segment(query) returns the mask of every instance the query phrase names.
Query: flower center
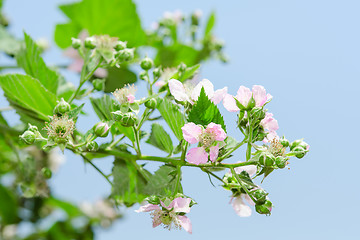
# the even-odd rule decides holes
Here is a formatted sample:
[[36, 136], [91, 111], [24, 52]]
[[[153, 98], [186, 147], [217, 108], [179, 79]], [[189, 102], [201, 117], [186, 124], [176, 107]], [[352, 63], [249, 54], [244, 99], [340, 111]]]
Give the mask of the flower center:
[[203, 145], [206, 148], [210, 147], [214, 142], [215, 141], [215, 137], [214, 133], [210, 132], [204, 132], [200, 137], [200, 141]]
[[281, 156], [285, 157], [285, 153], [286, 147], [285, 149], [281, 143], [280, 143], [278, 139], [274, 138], [270, 141], [270, 146], [269, 150], [275, 157], [280, 156]]

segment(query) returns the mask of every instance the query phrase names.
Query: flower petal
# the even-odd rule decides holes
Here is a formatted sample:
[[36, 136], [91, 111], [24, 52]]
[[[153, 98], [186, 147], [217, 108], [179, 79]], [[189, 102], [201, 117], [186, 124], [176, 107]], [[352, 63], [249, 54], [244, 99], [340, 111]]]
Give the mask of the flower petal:
[[204, 79], [196, 85], [191, 94], [191, 99], [195, 101], [197, 101], [197, 100], [200, 95], [200, 93], [203, 86], [205, 91], [205, 92], [209, 99], [211, 99], [214, 95], [214, 87], [212, 83], [207, 79]]
[[170, 79], [168, 83], [169, 85], [169, 89], [171, 93], [174, 97], [176, 100], [181, 101], [189, 101], [189, 98], [182, 83], [179, 81], [175, 79]]
[[186, 156], [186, 158], [190, 164], [191, 163], [197, 165], [205, 163], [208, 161], [208, 155], [205, 150], [205, 149], [201, 147], [197, 147], [197, 148], [190, 149]]
[[236, 99], [245, 107], [247, 107], [248, 103], [252, 96], [252, 93], [249, 88], [248, 88], [244, 86], [240, 86], [237, 92]]
[[160, 207], [157, 205], [151, 204], [147, 204], [142, 206], [137, 210], [134, 211], [137, 212], [147, 212], [155, 210], [160, 210]]
[[238, 174], [239, 174], [243, 171], [246, 171], [249, 175], [250, 176], [254, 175], [257, 171], [257, 167], [254, 165], [249, 165], [245, 166], [239, 167], [234, 168], [235, 172]]
[[228, 89], [229, 88], [225, 87], [224, 88], [216, 90], [212, 98], [211, 99], [212, 102], [217, 105], [219, 103], [222, 101], [227, 93]]
[[264, 128], [265, 130], [269, 132], [276, 131], [279, 129], [278, 123], [276, 119], [273, 118], [273, 114], [267, 112], [264, 119], [263, 120], [262, 119], [260, 123]]
[[185, 216], [178, 215], [177, 218], [178, 219], [180, 224], [188, 233], [192, 234], [192, 226], [191, 222], [189, 218]]
[[238, 216], [239, 215], [241, 217], [247, 217], [251, 216], [252, 211], [250, 207], [244, 203], [244, 202], [240, 195], [239, 197], [235, 197], [232, 202], [232, 206]]
[[223, 99], [223, 105], [225, 108], [226, 109], [230, 112], [236, 112], [240, 110], [237, 106], [236, 103], [236, 102], [233, 96], [229, 94], [226, 94]]
[[214, 135], [216, 141], [223, 141], [226, 137], [227, 136], [225, 132], [222, 128], [220, 124], [216, 124], [212, 122], [213, 123], [208, 124], [205, 130], [205, 131]]
[[256, 103], [256, 107], [260, 107], [264, 105], [268, 99], [268, 97], [266, 93], [266, 91], [264, 87], [260, 85], [254, 85], [252, 89], [253, 96]]
[[129, 103], [133, 103], [135, 99], [135, 96], [132, 94], [130, 94], [126, 96]]
[[255, 204], [253, 200], [252, 200], [248, 194], [241, 194], [241, 198], [242, 196], [250, 205], [255, 206]]
[[191, 144], [193, 144], [199, 142], [199, 138], [203, 130], [202, 127], [191, 122], [186, 124], [181, 128], [183, 132], [183, 136], [185, 140]]
[[217, 144], [216, 146], [212, 146], [210, 147], [210, 151], [209, 156], [210, 154], [210, 159], [213, 163], [217, 158], [219, 153], [219, 148]]
[[180, 212], [189, 213], [190, 211], [190, 204], [191, 200], [190, 198], [186, 198], [178, 197], [173, 200], [174, 206], [174, 212]]

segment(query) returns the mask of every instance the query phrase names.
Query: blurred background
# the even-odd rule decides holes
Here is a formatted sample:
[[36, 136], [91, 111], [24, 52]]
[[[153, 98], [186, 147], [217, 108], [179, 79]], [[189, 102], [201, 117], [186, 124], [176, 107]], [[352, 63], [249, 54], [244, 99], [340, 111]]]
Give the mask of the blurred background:
[[[357, 105], [360, 86], [360, 35], [358, 29], [360, 22], [360, 2], [355, 0], [297, 0], [220, 1], [210, 0], [154, 1], [136, 0], [137, 9], [143, 27], [149, 28], [153, 22], [160, 19], [165, 11], [179, 10], [188, 15], [199, 8], [206, 18], [212, 11], [216, 12], [215, 34], [225, 41], [225, 51], [230, 61], [224, 64], [217, 60], [210, 60], [201, 65], [200, 78], [207, 78], [214, 83], [216, 89], [228, 86], [230, 94], [235, 94], [240, 84], [249, 87], [255, 84], [262, 85], [275, 97], [267, 107], [278, 121], [280, 127], [278, 134], [283, 134], [291, 141], [304, 137], [306, 142], [310, 144], [310, 153], [300, 160], [293, 158], [289, 167], [271, 174], [262, 185], [269, 193], [274, 206], [271, 217], [255, 214], [248, 218], [239, 218], [229, 204], [230, 194], [219, 186], [215, 188], [209, 183], [208, 177], [197, 169], [187, 168], [183, 170], [183, 182], [184, 193], [194, 198], [199, 204], [193, 207], [189, 216], [193, 225], [193, 234], [174, 230], [170, 232], [160, 227], [153, 229], [150, 216], [133, 212], [138, 206], [121, 210], [125, 216], [109, 228], [96, 230], [98, 240], [128, 239], [216, 239], [220, 238], [291, 239], [358, 239], [360, 193], [358, 176], [360, 161], [357, 151], [357, 139], [360, 131], [357, 123], [360, 117]], [[53, 41], [55, 24], [67, 22], [65, 15], [58, 10], [58, 5], [73, 2], [62, 0], [43, 1], [6, 0], [2, 10], [12, 22], [8, 30], [20, 39], [25, 31], [35, 39], [44, 38], [49, 40], [51, 47], [44, 55], [45, 62], [52, 66], [70, 63]], [[77, 202], [94, 201], [110, 194], [110, 185], [89, 166], [85, 168], [82, 160], [73, 154], [65, 152], [66, 161], [50, 181], [55, 196]], [[242, 136], [235, 128], [236, 114], [228, 112], [221, 106], [229, 134], [241, 141]], [[79, 118], [79, 129], [88, 129], [98, 121], [89, 104], [84, 108], [94, 120], [89, 122], [87, 117]], [[112, 159], [107, 158], [94, 161], [105, 172], [111, 172]], [[77, 83], [78, 75], [63, 69], [62, 74], [70, 81]], [[238, 150], [231, 161], [243, 161], [244, 153]], [[0, 66], [14, 63], [11, 59], [0, 57]], [[8, 105], [0, 90], [0, 108]], [[25, 234], [28, 229], [25, 224], [18, 229]], [[6, 117], [19, 121], [10, 113], [6, 113]], [[143, 152], [155, 150], [144, 147]], [[141, 97], [141, 91], [136, 95]]]

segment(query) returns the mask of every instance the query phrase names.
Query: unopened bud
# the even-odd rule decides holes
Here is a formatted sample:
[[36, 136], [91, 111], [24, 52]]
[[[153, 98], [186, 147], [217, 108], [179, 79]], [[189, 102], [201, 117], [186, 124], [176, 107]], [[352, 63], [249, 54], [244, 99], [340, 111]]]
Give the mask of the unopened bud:
[[126, 48], [127, 44], [126, 42], [118, 41], [114, 48], [116, 51], [124, 50]]
[[142, 71], [139, 75], [139, 77], [142, 81], [143, 80], [147, 81], [148, 79], [148, 73], [146, 71]]
[[91, 152], [96, 151], [97, 151], [99, 146], [98, 146], [97, 142], [93, 141], [89, 142], [86, 144], [86, 149]]
[[28, 131], [30, 131], [34, 133], [37, 133], [38, 131], [38, 130], [37, 126], [31, 125], [29, 122], [28, 127]]
[[275, 161], [275, 160], [274, 156], [268, 153], [261, 153], [259, 157], [259, 163], [265, 166], [273, 166], [273, 165]]
[[46, 179], [50, 179], [52, 176], [52, 172], [49, 168], [45, 167], [41, 169], [41, 171], [43, 175]]
[[80, 39], [72, 38], [71, 37], [72, 43], [72, 47], [75, 49], [79, 49], [81, 46], [81, 40]]
[[295, 147], [292, 151], [292, 152], [296, 152], [294, 153], [298, 152], [295, 156], [299, 159], [303, 158], [304, 157], [306, 153], [304, 148], [300, 146]]
[[21, 135], [19, 136], [21, 140], [22, 139], [26, 144], [30, 145], [34, 143], [36, 138], [35, 133], [32, 131], [26, 130], [28, 131], [26, 131]]
[[70, 103], [67, 103], [62, 97], [59, 103], [56, 105], [54, 109], [54, 113], [57, 114], [62, 115], [66, 113], [71, 110], [69, 109], [71, 108], [69, 104]]
[[154, 65], [153, 60], [150, 58], [146, 57], [141, 61], [140, 65], [143, 70], [147, 70], [151, 69]]
[[256, 120], [261, 120], [265, 118], [265, 113], [262, 108], [258, 107], [254, 107], [251, 111], [250, 114], [252, 117], [258, 119]]
[[271, 214], [272, 206], [272, 205], [271, 201], [267, 200], [266, 199], [265, 203], [260, 205], [256, 204], [255, 207], [256, 211], [260, 214], [264, 214], [269, 215]]
[[121, 120], [121, 124], [126, 127], [129, 127], [134, 126], [137, 121], [137, 120], [136, 116], [132, 113], [125, 113], [122, 118]]
[[94, 130], [95, 134], [99, 137], [107, 137], [109, 133], [110, 128], [109, 128], [108, 124], [103, 122], [101, 122], [97, 123], [94, 127]]
[[184, 64], [183, 62], [179, 64], [178, 67], [178, 71], [182, 73], [183, 72], [185, 71], [187, 67], [185, 63]]
[[150, 99], [145, 102], [145, 106], [150, 109], [155, 109], [157, 105], [157, 102], [155, 98], [152, 98]]
[[86, 38], [84, 42], [84, 46], [89, 49], [94, 49], [96, 46], [94, 38], [90, 37], [89, 37], [87, 38]]
[[295, 141], [291, 143], [290, 148], [290, 150], [292, 150], [296, 147], [298, 147], [298, 146], [303, 148], [304, 150], [308, 150], [309, 146], [307, 143], [302, 140], [295, 140]]
[[121, 50], [116, 54], [116, 57], [121, 61], [129, 61], [133, 59], [134, 57], [134, 49], [127, 49], [129, 48]]
[[275, 163], [277, 167], [281, 169], [284, 168], [285, 168], [287, 160], [283, 157], [281, 156], [277, 156], [275, 159]]
[[151, 196], [146, 199], [148, 202], [149, 203], [154, 205], [158, 205], [160, 202], [160, 200], [158, 196], [154, 195]]
[[284, 136], [282, 137], [281, 137], [279, 141], [284, 148], [285, 146], [285, 148], [289, 146], [289, 142]]
[[104, 91], [105, 87], [105, 79], [94, 79], [92, 82], [94, 89], [98, 91]]
[[153, 71], [153, 77], [156, 79], [160, 78], [161, 74], [161, 69], [159, 68], [155, 68]]
[[258, 189], [253, 192], [253, 195], [256, 201], [256, 204], [261, 205], [265, 203], [266, 202], [266, 198], [268, 194], [262, 189]]

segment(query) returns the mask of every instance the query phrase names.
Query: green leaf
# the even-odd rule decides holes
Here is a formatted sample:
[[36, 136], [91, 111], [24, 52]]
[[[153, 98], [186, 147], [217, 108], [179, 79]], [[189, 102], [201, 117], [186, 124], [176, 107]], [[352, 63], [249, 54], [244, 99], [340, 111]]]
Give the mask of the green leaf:
[[15, 222], [17, 218], [17, 203], [15, 198], [13, 194], [7, 189], [4, 186], [0, 185], [0, 213], [1, 219], [4, 223], [9, 224], [10, 224]]
[[182, 82], [183, 82], [188, 79], [190, 79], [196, 74], [198, 69], [199, 69], [200, 65], [201, 64], [198, 64], [191, 67], [186, 68], [186, 69], [183, 74], [179, 75], [181, 74], [177, 71], [171, 78], [172, 79], [176, 79]]
[[8, 100], [12, 106], [16, 109], [18, 113], [26, 115], [34, 119], [48, 121], [48, 116], [53, 114], [53, 110], [57, 103], [56, 100], [56, 96], [51, 92], [44, 88], [42, 84], [38, 80], [26, 75], [16, 74], [8, 74], [0, 76], [0, 85], [4, 92]]
[[157, 108], [158, 108], [159, 111], [161, 115], [169, 126], [179, 141], [184, 138], [183, 137], [182, 131], [181, 129], [185, 124], [185, 118], [183, 114], [181, 112], [178, 105], [173, 104], [171, 101], [166, 98], [162, 99], [163, 100], [158, 99], [160, 102]]
[[18, 40], [10, 34], [8, 32], [5, 27], [4, 27], [0, 25], [0, 51], [4, 51], [7, 54], [11, 55], [15, 55], [18, 50], [20, 49], [21, 45], [21, 41]]
[[188, 121], [197, 124], [199, 124], [205, 127], [210, 123], [212, 122], [221, 125], [224, 131], [226, 131], [226, 126], [225, 126], [223, 118], [219, 110], [215, 104], [211, 102], [205, 92], [204, 88], [202, 88], [200, 94], [200, 95], [197, 101], [193, 106], [191, 110], [188, 115]]
[[82, 109], [85, 104], [84, 102], [83, 104], [80, 104], [82, 105], [76, 107], [68, 112], [67, 114], [69, 118], [77, 119], [77, 118], [80, 113]]
[[136, 5], [130, 0], [114, 0], [110, 1], [88, 0], [84, 0], [80, 2], [60, 6], [60, 8], [70, 20], [67, 24], [57, 25], [55, 33], [55, 41], [60, 47], [65, 48], [71, 45], [70, 37], [76, 37], [81, 30], [86, 29], [90, 35], [99, 35], [106, 34], [113, 37], [117, 37], [122, 41], [127, 41], [129, 46], [138, 46], [144, 44], [146, 40], [146, 36], [141, 26], [141, 23], [136, 11]]
[[113, 119], [111, 112], [114, 112], [120, 110], [120, 108], [116, 101], [106, 94], [104, 94], [102, 98], [90, 98], [91, 103], [95, 112], [99, 118], [100, 120], [109, 121]]
[[[177, 171], [176, 167], [171, 166], [167, 165], [163, 165], [152, 175], [146, 187], [146, 192], [150, 195], [162, 196], [166, 196], [168, 192], [174, 192], [176, 187], [177, 177]], [[181, 183], [178, 188], [178, 192], [182, 194], [182, 188]]]
[[18, 65], [24, 69], [27, 74], [39, 80], [40, 82], [46, 89], [55, 94], [57, 93], [58, 86], [59, 82], [59, 78], [58, 74], [54, 71], [48, 68], [43, 60], [40, 55], [41, 51], [33, 40], [32, 40], [30, 36], [24, 33], [25, 46], [16, 54], [16, 58]]
[[[113, 183], [112, 194], [115, 198], [123, 203], [128, 207], [133, 205], [133, 204], [142, 202], [147, 195], [144, 191], [147, 181], [146, 179], [151, 177], [151, 174], [136, 163], [135, 161], [116, 159], [114, 162], [114, 166], [112, 171], [113, 179]], [[142, 170], [141, 174], [138, 170], [139, 166]]]
[[106, 79], [105, 86], [105, 92], [109, 93], [115, 91], [116, 89], [124, 87], [127, 84], [135, 83], [137, 80], [137, 75], [124, 66], [125, 67], [115, 68], [117, 67], [109, 68], [108, 71], [108, 75]]
[[162, 46], [158, 49], [158, 53], [154, 60], [156, 66], [157, 65], [161, 65], [164, 67], [174, 67], [178, 65], [183, 62], [184, 63], [189, 66], [195, 65], [195, 64], [199, 63], [198, 55], [199, 57], [199, 51], [190, 46], [185, 45], [181, 44], [174, 44], [176, 45], [166, 46]]
[[46, 203], [54, 207], [60, 208], [65, 211], [70, 218], [76, 217], [82, 215], [82, 213], [77, 206], [75, 206], [69, 202], [64, 201], [51, 197], [46, 200]]
[[209, 37], [215, 24], [215, 12], [212, 12], [207, 21], [207, 22], [204, 34], [205, 38]]
[[128, 127], [122, 126], [120, 122], [115, 122], [111, 127], [111, 133], [117, 135], [123, 134], [133, 142], [135, 142], [135, 135], [134, 131], [132, 127]]
[[[234, 138], [230, 136], [226, 136], [228, 137], [225, 140], [225, 142], [224, 147], [220, 148], [219, 155], [219, 157], [221, 157], [230, 151], [236, 146], [238, 146], [236, 145], [240, 143]], [[231, 153], [230, 155], [225, 158], [229, 158], [232, 157]]]
[[171, 138], [161, 125], [157, 123], [153, 123], [155, 124], [152, 124], [151, 133], [149, 138], [146, 142], [160, 149], [161, 150], [166, 152], [170, 154], [173, 152], [173, 144]]

